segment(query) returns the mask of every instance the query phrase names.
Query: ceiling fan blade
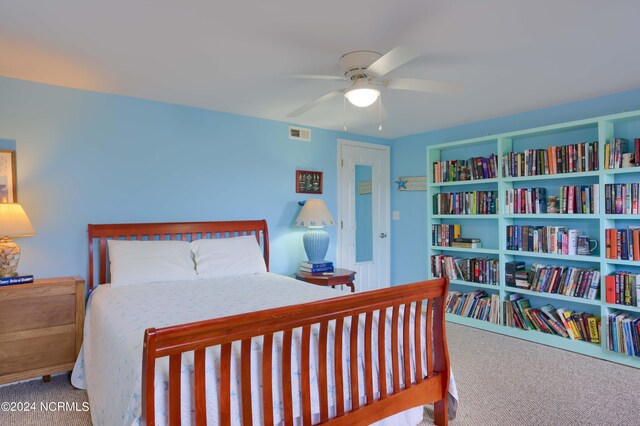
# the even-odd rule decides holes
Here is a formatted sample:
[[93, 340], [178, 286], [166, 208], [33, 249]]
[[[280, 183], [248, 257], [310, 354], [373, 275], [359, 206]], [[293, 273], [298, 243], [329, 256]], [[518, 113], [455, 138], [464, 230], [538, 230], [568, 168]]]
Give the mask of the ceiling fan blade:
[[393, 79], [386, 80], [382, 83], [388, 88], [393, 89], [415, 91], [431, 93], [452, 94], [461, 93], [463, 90], [463, 85], [459, 83], [443, 81], [420, 79], [404, 78], [395, 78]]
[[377, 60], [367, 68], [367, 71], [378, 76], [383, 76], [421, 55], [413, 49], [407, 47], [399, 46], [390, 51]]
[[294, 75], [290, 75], [286, 76], [287, 78], [306, 79], [324, 80], [341, 81], [347, 81], [347, 79], [343, 76], [321, 75], [301, 74], [298, 74]]
[[337, 91], [331, 92], [320, 97], [314, 100], [313, 101], [302, 106], [288, 114], [287, 113], [287, 117], [296, 117], [307, 111], [312, 108], [319, 104], [332, 98], [339, 94], [343, 93], [342, 89]]

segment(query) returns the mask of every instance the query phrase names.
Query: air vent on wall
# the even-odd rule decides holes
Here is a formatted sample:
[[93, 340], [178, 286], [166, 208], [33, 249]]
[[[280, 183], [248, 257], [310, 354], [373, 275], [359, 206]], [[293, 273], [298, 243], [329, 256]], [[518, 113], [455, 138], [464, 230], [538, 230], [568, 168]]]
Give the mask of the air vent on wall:
[[293, 126], [289, 126], [289, 139], [310, 142], [311, 140], [311, 129]]

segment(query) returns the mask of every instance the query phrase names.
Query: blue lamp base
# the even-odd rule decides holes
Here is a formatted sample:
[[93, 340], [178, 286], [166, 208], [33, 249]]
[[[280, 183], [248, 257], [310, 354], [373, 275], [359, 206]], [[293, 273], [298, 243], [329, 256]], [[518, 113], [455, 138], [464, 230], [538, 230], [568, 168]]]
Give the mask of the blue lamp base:
[[304, 248], [310, 263], [323, 263], [329, 244], [329, 234], [325, 231], [321, 229], [310, 229], [304, 233], [303, 238]]

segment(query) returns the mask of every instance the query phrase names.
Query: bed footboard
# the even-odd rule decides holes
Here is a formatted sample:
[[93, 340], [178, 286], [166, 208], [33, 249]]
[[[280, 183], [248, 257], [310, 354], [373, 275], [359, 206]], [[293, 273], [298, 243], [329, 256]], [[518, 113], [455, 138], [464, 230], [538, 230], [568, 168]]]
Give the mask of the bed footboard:
[[[193, 357], [193, 386], [190, 390], [196, 425], [205, 425], [207, 421], [207, 382], [205, 378], [206, 350], [212, 347], [219, 347], [219, 362], [214, 362], [220, 382], [217, 388], [219, 424], [231, 425], [231, 405], [232, 357], [239, 356], [241, 360], [237, 371], [241, 418], [243, 424], [274, 424], [274, 394], [281, 397], [282, 404], [275, 416], [291, 426], [299, 415], [303, 424], [366, 425], [411, 408], [435, 402], [435, 422], [440, 425], [447, 425], [447, 393], [450, 376], [444, 317], [448, 278], [432, 280], [308, 303], [145, 331], [142, 379], [142, 421], [148, 425], [156, 424], [155, 399], [156, 361], [168, 357], [168, 416], [170, 425], [179, 425], [181, 421], [181, 371], [183, 353]], [[262, 347], [258, 369], [263, 391], [259, 390], [251, 378], [252, 342], [259, 338]], [[256, 394], [260, 395], [261, 420], [254, 419]], [[319, 411], [312, 414], [311, 387], [318, 400]], [[281, 340], [280, 356], [274, 356], [274, 348]], [[300, 375], [292, 374], [292, 363], [299, 366]], [[363, 350], [364, 357], [358, 357], [358, 346]], [[336, 393], [328, 398], [330, 386]], [[273, 377], [272, 371], [278, 371], [279, 377]]]

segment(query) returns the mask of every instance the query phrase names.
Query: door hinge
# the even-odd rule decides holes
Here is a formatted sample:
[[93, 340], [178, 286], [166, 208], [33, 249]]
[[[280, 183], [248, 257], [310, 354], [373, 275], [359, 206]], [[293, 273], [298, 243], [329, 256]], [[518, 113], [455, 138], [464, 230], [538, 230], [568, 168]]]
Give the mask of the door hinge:
[[341, 219], [340, 223], [341, 221], [341, 229], [343, 229], [343, 222]]
[[345, 166], [344, 165], [344, 159], [341, 159], [341, 167]]

